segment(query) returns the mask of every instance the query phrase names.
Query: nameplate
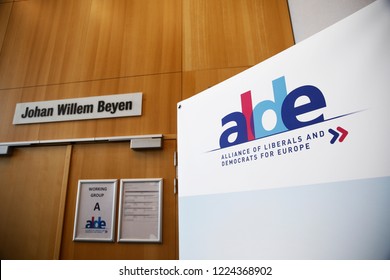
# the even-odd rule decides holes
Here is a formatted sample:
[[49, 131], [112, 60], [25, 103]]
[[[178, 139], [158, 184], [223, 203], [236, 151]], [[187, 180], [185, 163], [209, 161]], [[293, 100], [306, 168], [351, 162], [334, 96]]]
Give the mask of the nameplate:
[[142, 113], [142, 93], [129, 93], [127, 94], [120, 94], [70, 99], [53, 100], [47, 101], [35, 102], [19, 103], [16, 105], [13, 124], [23, 124], [40, 123], [55, 122], [70, 121], [94, 119], [111, 118], [135, 116], [140, 116]]

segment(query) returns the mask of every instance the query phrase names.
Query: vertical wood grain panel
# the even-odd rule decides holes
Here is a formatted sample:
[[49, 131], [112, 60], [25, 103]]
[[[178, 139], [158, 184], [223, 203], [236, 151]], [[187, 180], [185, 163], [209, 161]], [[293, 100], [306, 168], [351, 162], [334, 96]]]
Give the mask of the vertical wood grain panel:
[[190, 97], [194, 95], [231, 77], [247, 69], [249, 67], [238, 67], [236, 68], [214, 69], [207, 70], [189, 71], [183, 73], [183, 93], [182, 98], [185, 99]]
[[54, 1], [30, 0], [13, 3], [13, 11], [10, 18], [8, 29], [8, 35], [4, 41], [2, 53], [0, 55], [0, 88], [6, 88], [52, 84], [68, 82], [160, 73], [176, 72], [181, 70], [181, 0], [167, 0], [163, 1], [145, 0], [60, 0]]
[[8, 24], [8, 22], [12, 7], [12, 3], [4, 3], [0, 1], [0, 53], [1, 51], [3, 42]]
[[0, 255], [1, 259], [53, 259], [55, 256], [55, 241], [56, 237], [59, 208], [59, 203], [64, 166], [65, 152], [65, 147], [40, 147], [38, 148], [19, 148], [15, 149], [11, 157], [0, 158], [0, 196], [2, 200], [0, 207]]
[[31, 125], [27, 125], [14, 126], [12, 123], [15, 110], [15, 105], [23, 100], [23, 89], [15, 89], [13, 90], [0, 90], [0, 142], [27, 141], [31, 141], [38, 140], [39, 130], [39, 125], [35, 124]]
[[183, 45], [183, 71], [249, 66], [254, 65], [285, 49], [293, 44], [293, 39], [287, 4], [287, 0], [277, 0], [273, 1], [263, 0], [183, 0], [183, 28], [184, 32]]
[[64, 161], [64, 168], [62, 176], [62, 181], [59, 199], [58, 203], [59, 207], [56, 232], [54, 248], [54, 255], [53, 259], [59, 260], [60, 256], [60, 253], [62, 238], [65, 211], [66, 197], [69, 178], [70, 164], [72, 152], [72, 145], [66, 146], [66, 151]]
[[123, 47], [124, 53], [122, 60], [121, 66], [126, 76], [161, 73], [176, 72], [181, 71], [182, 61], [182, 0], [166, 0], [162, 1], [148, 0], [127, 1], [127, 12], [125, 24], [125, 35]]
[[[157, 150], [134, 151], [129, 148], [129, 143], [116, 143], [81, 145], [74, 145], [69, 182], [61, 254], [61, 259], [178, 259], [177, 228], [177, 198], [173, 191], [173, 180], [175, 176], [175, 168], [173, 164], [173, 155], [176, 145], [176, 140], [164, 140], [163, 149]], [[162, 240], [161, 244], [88, 242], [72, 242], [78, 180], [85, 179], [106, 179], [108, 178], [163, 178], [163, 199]]]

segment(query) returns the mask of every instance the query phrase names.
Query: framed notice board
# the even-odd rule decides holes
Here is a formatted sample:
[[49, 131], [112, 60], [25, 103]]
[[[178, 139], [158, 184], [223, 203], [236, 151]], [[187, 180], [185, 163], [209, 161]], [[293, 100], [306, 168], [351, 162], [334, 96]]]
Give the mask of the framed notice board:
[[115, 211], [117, 180], [115, 179], [108, 180], [79, 180], [75, 216], [73, 241], [99, 241], [114, 242], [114, 237]]
[[120, 199], [118, 231], [118, 242], [161, 242], [162, 238], [161, 236], [162, 194], [163, 180], [159, 178], [157, 179], [122, 179], [120, 183]]

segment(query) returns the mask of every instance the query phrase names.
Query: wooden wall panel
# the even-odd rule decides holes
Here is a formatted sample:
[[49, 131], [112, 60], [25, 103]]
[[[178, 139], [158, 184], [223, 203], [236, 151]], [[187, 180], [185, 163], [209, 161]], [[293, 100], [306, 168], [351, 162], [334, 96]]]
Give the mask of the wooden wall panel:
[[0, 196], [2, 200], [0, 207], [0, 259], [55, 259], [55, 249], [58, 227], [59, 209], [66, 152], [66, 147], [40, 147], [38, 148], [18, 148], [14, 150], [12, 157], [0, 157]]
[[[134, 151], [129, 148], [129, 143], [118, 143], [75, 145], [73, 149], [69, 182], [61, 253], [61, 259], [178, 259], [177, 226], [177, 197], [174, 193], [173, 182], [175, 175], [175, 171], [173, 154], [176, 146], [176, 140], [164, 140], [163, 149], [157, 150]], [[109, 179], [141, 178], [163, 178], [163, 195], [162, 244], [125, 243], [85, 242], [76, 242], [72, 241], [78, 181], [82, 179]]]
[[87, 0], [83, 1], [69, 0], [45, 1], [41, 0], [14, 2], [8, 28], [8, 35], [4, 41], [2, 52], [0, 56], [0, 89], [27, 86], [52, 84], [86, 80], [93, 80], [127, 76], [174, 72], [181, 71], [181, 0], [167, 0], [163, 1], [145, 0]]
[[[55, 139], [81, 138], [147, 134], [176, 134], [176, 105], [181, 99], [181, 74], [176, 72], [171, 74], [155, 75], [104, 80], [76, 83], [8, 90], [0, 90], [0, 101], [4, 109], [0, 113], [1, 124], [0, 135], [0, 142], [23, 141]], [[51, 123], [20, 125], [12, 125], [15, 107], [18, 102], [29, 102], [104, 95], [133, 92], [143, 92], [143, 109], [142, 116], [108, 119]]]
[[188, 98], [217, 84], [247, 69], [249, 67], [239, 67], [235, 68], [215, 69], [206, 70], [188, 71], [183, 73], [183, 91], [182, 98], [184, 99]]
[[289, 18], [287, 0], [183, 0], [183, 71], [249, 66], [254, 65], [285, 49], [293, 44], [292, 30]]
[[6, 32], [8, 24], [8, 22], [12, 7], [12, 3], [1, 2], [0, 0], [0, 52], [2, 47], [3, 42]]
[[27, 141], [31, 141], [38, 140], [39, 134], [39, 125], [35, 124], [31, 125], [26, 125], [14, 126], [12, 123], [16, 104], [22, 101], [23, 91], [22, 89], [6, 90], [0, 90], [0, 107], [1, 105], [0, 114], [0, 142]]

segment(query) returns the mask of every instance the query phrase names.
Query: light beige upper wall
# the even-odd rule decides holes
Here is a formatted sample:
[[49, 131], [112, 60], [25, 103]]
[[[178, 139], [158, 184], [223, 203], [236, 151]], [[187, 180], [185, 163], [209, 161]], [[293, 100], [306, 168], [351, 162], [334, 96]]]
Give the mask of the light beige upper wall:
[[294, 32], [294, 36], [297, 43], [309, 37], [348, 16], [362, 8], [375, 1], [376, 0], [288, 0]]

